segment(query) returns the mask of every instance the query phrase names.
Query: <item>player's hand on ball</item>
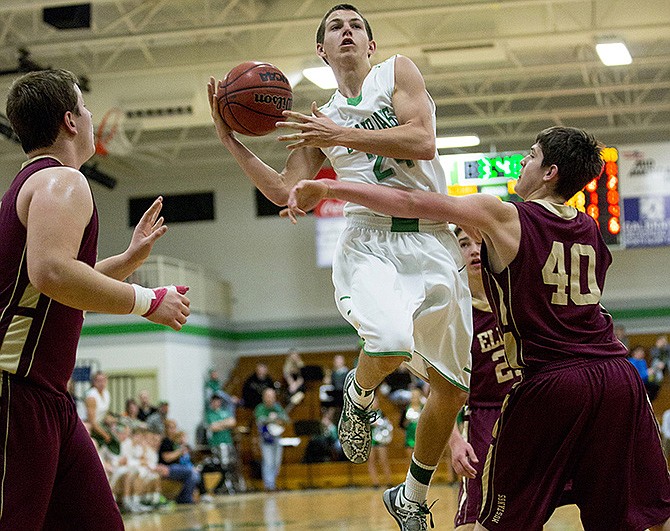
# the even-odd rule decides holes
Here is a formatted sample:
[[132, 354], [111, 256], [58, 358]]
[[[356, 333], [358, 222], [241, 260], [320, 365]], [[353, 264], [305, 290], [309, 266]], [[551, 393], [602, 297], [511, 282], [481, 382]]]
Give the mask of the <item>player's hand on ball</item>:
[[169, 286], [171, 287], [157, 288], [154, 290], [157, 296], [163, 298], [152, 302], [152, 306], [148, 313], [143, 315], [145, 318], [158, 324], [169, 326], [175, 330], [179, 331], [186, 322], [187, 318], [190, 314], [190, 301], [185, 295], [189, 288], [185, 286]]
[[280, 216], [289, 218], [293, 224], [297, 223], [297, 216], [304, 216], [308, 212], [315, 208], [322, 199], [326, 198], [329, 188], [326, 178], [321, 180], [303, 180], [296, 184], [290, 192], [287, 204], [287, 208], [280, 212]]
[[219, 113], [217, 93], [223, 83], [222, 79], [217, 81], [214, 77], [211, 77], [207, 85], [208, 100], [210, 108], [210, 113], [216, 129], [217, 134], [221, 141], [232, 134], [232, 129], [228, 126]]
[[287, 149], [295, 149], [305, 147], [312, 147], [321, 148], [339, 145], [338, 140], [339, 136], [345, 128], [337, 125], [329, 118], [320, 111], [318, 109], [316, 102], [312, 102], [311, 111], [312, 115], [310, 116], [293, 111], [284, 111], [283, 115], [288, 118], [295, 120], [293, 121], [287, 121], [277, 122], [276, 127], [294, 129], [299, 132], [292, 134], [286, 134], [278, 137], [278, 141], [294, 142], [287, 145]]

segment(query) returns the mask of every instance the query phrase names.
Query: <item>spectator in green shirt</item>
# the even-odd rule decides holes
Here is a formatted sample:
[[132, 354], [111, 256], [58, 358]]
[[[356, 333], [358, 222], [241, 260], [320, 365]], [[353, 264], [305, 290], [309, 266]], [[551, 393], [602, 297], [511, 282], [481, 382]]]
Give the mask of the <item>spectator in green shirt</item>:
[[240, 485], [239, 472], [237, 453], [234, 445], [233, 430], [237, 425], [236, 420], [229, 408], [224, 407], [224, 398], [221, 392], [214, 392], [210, 398], [208, 407], [205, 414], [205, 423], [208, 435], [208, 443], [211, 449], [213, 460], [221, 474], [221, 478], [215, 488], [215, 493], [232, 492], [244, 489], [233, 486]]
[[278, 403], [275, 388], [267, 388], [263, 389], [262, 402], [256, 406], [254, 413], [260, 437], [260, 442], [262, 457], [261, 471], [264, 485], [266, 491], [276, 491], [276, 481], [282, 461], [283, 449], [280, 443], [280, 438], [289, 420], [288, 416], [282, 406]]

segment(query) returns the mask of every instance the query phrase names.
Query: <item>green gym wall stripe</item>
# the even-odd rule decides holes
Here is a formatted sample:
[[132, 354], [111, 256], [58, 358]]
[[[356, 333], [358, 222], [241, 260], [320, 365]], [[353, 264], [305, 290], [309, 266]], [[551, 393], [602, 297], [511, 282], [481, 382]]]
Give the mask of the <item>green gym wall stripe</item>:
[[[225, 340], [240, 341], [275, 339], [284, 339], [356, 335], [355, 330], [349, 326], [336, 327], [300, 328], [269, 330], [243, 331], [236, 331], [221, 329], [198, 325], [192, 325], [186, 324], [179, 333]], [[154, 323], [128, 323], [119, 325], [109, 324], [84, 326], [82, 330], [82, 336], [94, 336], [128, 334], [136, 334], [152, 332], [175, 332], [171, 329]]]
[[[225, 340], [239, 341], [319, 337], [356, 335], [355, 330], [349, 326], [318, 327], [312, 328], [291, 328], [271, 330], [236, 331], [205, 326], [186, 324], [180, 333], [189, 335], [206, 337]], [[83, 325], [82, 336], [93, 336], [131, 334], [154, 332], [173, 332], [172, 329], [150, 322], [138, 322], [140, 323]], [[670, 307], [662, 308], [626, 309], [609, 311], [614, 320], [670, 317]]]
[[647, 318], [670, 317], [670, 308], [644, 308], [640, 309], [626, 309], [614, 310], [608, 311], [614, 320], [621, 319], [636, 319]]

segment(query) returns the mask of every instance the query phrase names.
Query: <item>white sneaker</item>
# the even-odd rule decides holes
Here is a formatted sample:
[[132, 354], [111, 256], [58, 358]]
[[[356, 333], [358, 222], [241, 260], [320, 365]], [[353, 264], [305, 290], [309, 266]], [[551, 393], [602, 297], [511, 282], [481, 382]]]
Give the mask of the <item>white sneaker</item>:
[[200, 495], [200, 502], [209, 504], [214, 502], [214, 500], [213, 496], [207, 493]]
[[430, 527], [434, 529], [434, 524], [430, 508], [424, 503], [422, 504], [408, 500], [404, 497], [404, 483], [386, 490], [383, 495], [383, 501], [388, 511], [396, 521], [401, 531], [423, 531], [427, 530], [426, 515], [430, 516]]
[[132, 514], [141, 514], [146, 513], [152, 511], [152, 508], [141, 503], [137, 501], [129, 500], [125, 500], [123, 503], [123, 509], [128, 512]]

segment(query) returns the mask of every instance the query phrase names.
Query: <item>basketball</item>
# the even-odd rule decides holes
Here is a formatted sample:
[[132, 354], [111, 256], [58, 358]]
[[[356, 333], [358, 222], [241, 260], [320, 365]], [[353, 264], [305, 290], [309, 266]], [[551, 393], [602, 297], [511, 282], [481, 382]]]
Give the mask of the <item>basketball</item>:
[[250, 61], [242, 63], [234, 68], [227, 74], [217, 92], [218, 109], [221, 116], [229, 127], [240, 134], [251, 136], [262, 136], [274, 130], [276, 122], [283, 120], [282, 111], [292, 109], [292, 89], [287, 78], [278, 68], [268, 63]]

